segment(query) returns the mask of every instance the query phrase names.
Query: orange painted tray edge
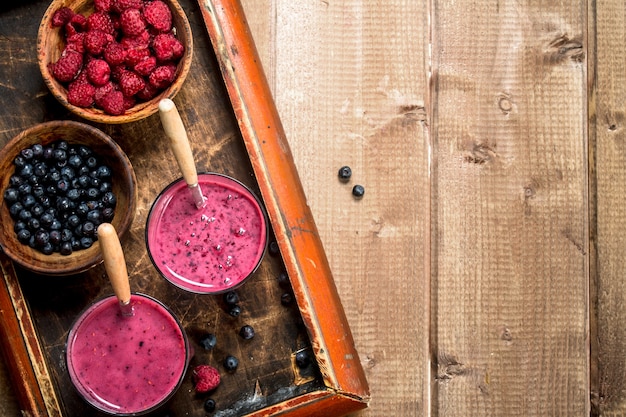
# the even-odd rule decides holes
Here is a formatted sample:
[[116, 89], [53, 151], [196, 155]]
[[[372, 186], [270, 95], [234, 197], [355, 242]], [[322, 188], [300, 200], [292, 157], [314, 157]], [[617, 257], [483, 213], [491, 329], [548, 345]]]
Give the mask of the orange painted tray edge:
[[242, 7], [239, 0], [198, 0], [204, 22], [215, 51], [226, 87], [271, 221], [277, 237], [277, 241], [303, 317], [310, 335], [314, 351], [326, 385], [331, 391], [357, 402], [360, 408], [366, 407], [369, 400], [369, 388], [353, 339], [312, 214], [308, 205], [286, 137]]

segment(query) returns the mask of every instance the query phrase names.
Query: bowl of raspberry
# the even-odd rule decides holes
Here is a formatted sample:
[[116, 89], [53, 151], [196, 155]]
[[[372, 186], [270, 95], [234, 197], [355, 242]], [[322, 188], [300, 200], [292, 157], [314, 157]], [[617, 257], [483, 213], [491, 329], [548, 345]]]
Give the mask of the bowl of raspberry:
[[133, 122], [154, 114], [158, 109], [158, 103], [165, 98], [173, 98], [180, 90], [188, 74], [191, 65], [193, 52], [193, 37], [185, 12], [176, 0], [53, 0], [44, 14], [38, 32], [37, 45], [38, 63], [43, 79], [54, 97], [64, 106], [81, 117], [97, 123], [116, 124]]
[[136, 211], [137, 197], [136, 176], [128, 157], [113, 139], [97, 128], [78, 121], [59, 120], [41, 123], [28, 128], [9, 141], [0, 151], [0, 250], [21, 267], [42, 275], [63, 276], [84, 272], [103, 261], [97, 237], [97, 227], [104, 222], [113, 224], [121, 239], [131, 226]]

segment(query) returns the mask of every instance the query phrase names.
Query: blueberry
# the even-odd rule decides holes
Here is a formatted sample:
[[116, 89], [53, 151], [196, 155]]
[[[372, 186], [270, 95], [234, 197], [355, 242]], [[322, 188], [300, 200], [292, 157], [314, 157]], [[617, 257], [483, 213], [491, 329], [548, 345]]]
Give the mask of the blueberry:
[[341, 181], [347, 181], [351, 178], [352, 172], [351, 168], [348, 166], [344, 166], [340, 168], [338, 172], [338, 176]]
[[284, 287], [288, 287], [290, 286], [290, 282], [289, 277], [286, 271], [281, 271], [278, 276], [277, 280], [280, 286]]
[[269, 244], [268, 250], [270, 255], [275, 256], [279, 255], [280, 251], [278, 244], [276, 241], [271, 241]]
[[10, 206], [9, 211], [9, 212], [13, 219], [18, 219], [19, 217], [20, 212], [23, 211], [24, 207], [22, 203], [20, 202], [15, 202]]
[[281, 297], [281, 304], [285, 306], [291, 305], [293, 301], [293, 297], [291, 293], [283, 293]]
[[296, 367], [297, 366], [302, 369], [307, 367], [310, 363], [310, 356], [307, 350], [302, 350], [298, 352], [297, 352], [295, 356]]
[[86, 249], [92, 246], [94, 241], [91, 237], [82, 237], [80, 240], [80, 248], [85, 249]]
[[234, 291], [230, 291], [224, 294], [224, 302], [229, 305], [234, 305], [238, 303], [239, 302], [239, 298], [236, 292]]
[[23, 149], [20, 153], [23, 158], [28, 161], [28, 160], [32, 160], [34, 156], [34, 153], [32, 149], [30, 148], [25, 148], [27, 149]]
[[202, 347], [207, 350], [211, 350], [212, 349], [216, 346], [217, 342], [217, 338], [215, 334], [211, 333], [208, 333], [201, 337], [199, 342]]
[[248, 325], [243, 325], [245, 326], [242, 326], [239, 332], [239, 334], [244, 340], [248, 340], [252, 339], [255, 335], [255, 332], [252, 326]]
[[207, 412], [211, 413], [215, 411], [216, 407], [216, 401], [210, 398], [204, 402], [204, 410]]
[[228, 310], [228, 314], [233, 317], [238, 317], [241, 313], [241, 307], [238, 305], [234, 305]]
[[33, 155], [34, 158], [41, 158], [43, 155], [44, 151], [44, 147], [40, 144], [34, 144], [31, 148]]
[[5, 201], [9, 203], [13, 203], [17, 201], [19, 197], [19, 193], [17, 189], [13, 188], [8, 188], [5, 190], [4, 197]]
[[31, 237], [31, 232], [27, 229], [22, 229], [17, 232], [17, 239], [23, 244], [28, 244], [29, 241]]
[[355, 185], [352, 190], [352, 193], [354, 197], [359, 198], [363, 197], [365, 190], [363, 186], [361, 185]]
[[231, 372], [236, 370], [239, 364], [239, 362], [237, 358], [231, 355], [229, 355], [224, 359], [223, 364], [224, 368], [228, 371]]
[[73, 251], [73, 250], [71, 242], [61, 242], [59, 251], [61, 255], [66, 255], [64, 256], [70, 255]]

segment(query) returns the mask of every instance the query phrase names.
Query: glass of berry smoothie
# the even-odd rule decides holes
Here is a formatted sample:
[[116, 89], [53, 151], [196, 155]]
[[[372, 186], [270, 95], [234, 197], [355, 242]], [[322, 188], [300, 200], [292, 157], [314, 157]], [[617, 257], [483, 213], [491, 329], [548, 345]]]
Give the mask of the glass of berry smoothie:
[[133, 293], [130, 299], [133, 315], [125, 315], [116, 296], [105, 297], [88, 307], [74, 323], [69, 333], [66, 348], [67, 368], [72, 382], [81, 396], [95, 408], [108, 414], [120, 416], [141, 415], [156, 410], [170, 399], [182, 383], [192, 352], [185, 333], [179, 321], [165, 305], [153, 298], [143, 294]]
[[204, 197], [204, 205], [197, 207], [185, 181], [181, 178], [164, 189], [154, 202], [147, 219], [146, 232], [146, 243], [151, 260], [159, 272], [173, 284], [185, 290], [196, 293], [211, 294], [221, 293], [238, 287], [255, 272], [262, 260], [267, 246], [268, 234], [268, 222], [267, 215], [259, 198], [244, 184], [228, 176], [216, 173], [200, 173], [198, 177], [198, 184]]

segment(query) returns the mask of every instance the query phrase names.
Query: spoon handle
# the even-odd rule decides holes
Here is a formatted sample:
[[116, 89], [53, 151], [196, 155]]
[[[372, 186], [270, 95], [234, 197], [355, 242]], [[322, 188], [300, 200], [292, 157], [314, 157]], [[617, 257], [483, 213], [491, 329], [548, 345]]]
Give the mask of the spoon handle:
[[183, 124], [179, 113], [174, 103], [171, 99], [162, 99], [159, 104], [159, 113], [162, 125], [171, 142], [171, 147], [183, 176], [186, 182], [189, 186], [193, 186], [197, 185], [198, 181], [197, 173], [190, 144]]
[[98, 239], [101, 249], [105, 268], [114, 292], [119, 301], [121, 306], [129, 305], [131, 296], [130, 286], [125, 259], [117, 233], [113, 225], [109, 223], [101, 223], [97, 229]]

